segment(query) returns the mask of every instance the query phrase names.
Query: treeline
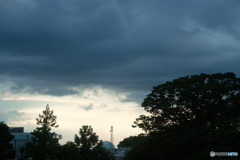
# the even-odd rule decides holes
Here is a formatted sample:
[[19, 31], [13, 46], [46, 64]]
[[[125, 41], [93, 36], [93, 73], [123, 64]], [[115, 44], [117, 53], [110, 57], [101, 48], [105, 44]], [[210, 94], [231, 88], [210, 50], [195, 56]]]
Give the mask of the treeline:
[[[215, 74], [205, 74], [182, 77], [158, 86], [154, 87], [151, 93], [143, 101], [142, 106], [146, 111], [150, 113], [150, 116], [141, 115], [134, 123], [133, 127], [138, 127], [145, 131], [145, 135], [134, 136], [130, 136], [119, 143], [118, 147], [133, 147], [125, 156], [125, 160], [199, 160], [212, 159], [240, 159], [238, 155], [240, 152], [240, 79], [236, 77], [234, 73], [229, 72], [224, 74], [219, 73]], [[233, 155], [235, 157], [223, 156], [216, 156], [220, 152], [227, 152], [227, 155]]]
[[[238, 159], [240, 157], [217, 156], [219, 152], [235, 152], [234, 156], [240, 153], [240, 78], [237, 78], [234, 73], [229, 72], [224, 74], [220, 73], [214, 74], [204, 74], [181, 77], [170, 82], [153, 87], [152, 91], [143, 101], [142, 106], [146, 111], [150, 113], [150, 116], [141, 115], [134, 123], [133, 128], [138, 127], [142, 129], [144, 133], [126, 138], [118, 144], [118, 148], [131, 147], [131, 150], [126, 153], [124, 160], [191, 160], [214, 159]], [[59, 145], [58, 140], [61, 139], [61, 135], [57, 136], [51, 132], [51, 127], [57, 127], [54, 117], [47, 106], [46, 110], [42, 113], [45, 115], [40, 115], [36, 122], [41, 126], [31, 133], [36, 137], [32, 138], [32, 142], [28, 142], [25, 147], [21, 149], [21, 160], [31, 157], [35, 160], [51, 159], [68, 160], [99, 160], [111, 160], [115, 157], [101, 146], [101, 141], [99, 142], [97, 137], [90, 126], [84, 126], [79, 130], [80, 137], [75, 134], [74, 142], [68, 142], [64, 145]], [[0, 139], [1, 143], [1, 157], [8, 155], [14, 154], [10, 145], [4, 148], [6, 152], [3, 156], [2, 147], [3, 139]], [[11, 135], [3, 133], [7, 137], [4, 144], [11, 140]]]
[[[58, 135], [54, 132], [51, 132], [51, 128], [53, 127], [57, 128], [59, 126], [56, 123], [56, 116], [53, 115], [53, 109], [51, 112], [48, 104], [43, 112], [43, 116], [39, 114], [39, 118], [37, 118], [37, 124], [42, 127], [37, 127], [31, 134], [34, 136], [30, 139], [33, 141], [25, 143], [25, 147], [20, 148], [21, 157], [18, 158], [18, 160], [27, 160], [31, 157], [34, 160], [43, 160], [47, 159], [52, 160], [115, 160], [115, 156], [102, 146], [102, 141], [98, 139], [98, 136], [93, 132], [93, 128], [90, 126], [83, 126], [80, 128], [79, 135], [75, 134], [74, 142], [68, 141], [66, 144], [62, 145], [59, 144], [59, 140], [62, 139], [62, 135]], [[13, 159], [15, 156], [15, 151], [10, 143], [10, 141], [14, 139], [14, 136], [10, 133], [7, 125], [3, 121], [0, 125], [0, 154], [1, 160]]]

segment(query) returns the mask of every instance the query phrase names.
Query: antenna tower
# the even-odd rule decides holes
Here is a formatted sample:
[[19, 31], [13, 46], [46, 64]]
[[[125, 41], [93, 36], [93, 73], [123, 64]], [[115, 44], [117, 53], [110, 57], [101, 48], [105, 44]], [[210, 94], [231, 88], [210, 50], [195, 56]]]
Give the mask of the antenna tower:
[[110, 141], [113, 145], [114, 144], [113, 135], [113, 126], [111, 126], [111, 131], [110, 129], [111, 134]]

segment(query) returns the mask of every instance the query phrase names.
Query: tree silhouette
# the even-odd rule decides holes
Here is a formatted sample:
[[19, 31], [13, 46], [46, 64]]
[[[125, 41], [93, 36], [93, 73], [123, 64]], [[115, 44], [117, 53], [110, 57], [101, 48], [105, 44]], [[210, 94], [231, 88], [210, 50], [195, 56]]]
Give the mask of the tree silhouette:
[[14, 139], [14, 136], [9, 132], [9, 128], [4, 122], [0, 122], [0, 154], [1, 160], [6, 160], [12, 158], [14, 158], [16, 153], [16, 152], [17, 151], [13, 150], [13, 145], [9, 142]]
[[144, 157], [143, 153], [148, 155], [152, 159], [205, 159], [206, 157], [211, 158], [209, 155], [210, 151], [216, 149], [215, 152], [228, 152], [239, 151], [240, 145], [240, 134], [239, 130], [240, 118], [240, 79], [236, 77], [234, 73], [229, 72], [224, 74], [220, 73], [214, 74], [205, 74], [188, 76], [179, 78], [161, 85], [155, 86], [150, 94], [143, 100], [142, 107], [152, 115], [149, 116], [141, 115], [134, 123], [133, 127], [138, 127], [142, 129], [147, 133], [148, 137], [144, 142], [135, 147], [128, 153], [127, 158], [135, 159]]
[[60, 160], [84, 160], [82, 156], [79, 153], [79, 151], [76, 144], [74, 142], [68, 141], [67, 143], [61, 146], [59, 146], [59, 154], [57, 155], [57, 159]]
[[55, 132], [51, 132], [51, 127], [56, 127], [57, 129], [58, 125], [56, 125], [56, 119], [57, 117], [53, 115], [53, 111], [54, 110], [50, 111], [49, 105], [47, 105], [45, 110], [43, 110], [43, 115], [39, 114], [39, 118], [36, 119], [37, 123], [37, 125], [41, 125], [41, 127], [37, 127], [31, 134], [33, 135], [32, 140], [32, 142], [27, 142], [24, 147], [20, 149], [20, 151], [22, 155], [22, 159], [31, 157], [35, 160], [52, 159], [56, 159], [58, 152], [59, 143], [58, 142], [62, 137], [61, 135], [57, 135]]
[[79, 147], [79, 152], [81, 156], [82, 156], [84, 160], [114, 160], [115, 158], [111, 153], [104, 148], [102, 146], [102, 141], [99, 142], [98, 137], [93, 131], [93, 127], [89, 126], [86, 125], [81, 127], [79, 132], [80, 138], [76, 133], [75, 136], [74, 140], [75, 144]]
[[136, 145], [141, 142], [146, 138], [146, 135], [142, 133], [137, 136], [131, 136], [127, 138], [125, 138], [121, 141], [119, 143], [117, 146], [119, 147], [117, 148], [123, 148], [134, 147], [132, 146]]

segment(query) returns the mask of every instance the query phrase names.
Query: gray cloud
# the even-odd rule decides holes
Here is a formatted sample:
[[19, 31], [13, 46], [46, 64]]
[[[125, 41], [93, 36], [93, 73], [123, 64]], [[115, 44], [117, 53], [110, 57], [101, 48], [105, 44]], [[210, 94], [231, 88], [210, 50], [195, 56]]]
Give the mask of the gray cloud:
[[226, 72], [230, 71], [234, 72], [239, 76], [240, 72], [237, 66], [240, 58], [239, 53], [240, 35], [239, 28], [240, 22], [239, 18], [240, 11], [239, 2], [218, 0], [206, 1], [177, 0], [161, 1], [154, 0], [150, 2], [140, 0], [136, 1], [116, 0], [111, 1], [107, 0], [98, 1], [68, 0], [70, 1], [54, 0], [50, 1], [42, 0], [28, 1], [0, 1], [0, 8], [0, 75], [9, 77], [16, 85], [11, 88], [12, 92], [21, 92], [27, 88], [26, 92], [33, 93], [38, 92], [44, 94], [59, 96], [75, 94], [78, 92], [68, 89], [77, 86], [89, 86], [100, 85], [107, 88], [112, 88], [118, 91], [132, 91], [128, 100], [140, 102], [144, 94], [150, 92], [153, 86], [170, 81], [181, 76], [204, 73]]
[[26, 114], [25, 113], [16, 111], [17, 110], [13, 110], [9, 111], [4, 111], [6, 112], [0, 111], [0, 121], [3, 121], [7, 123], [7, 122], [12, 121], [26, 120], [29, 118], [24, 118], [22, 117]]
[[92, 110], [93, 108], [93, 104], [91, 102], [89, 105], [85, 106], [79, 106], [82, 108], [86, 111]]

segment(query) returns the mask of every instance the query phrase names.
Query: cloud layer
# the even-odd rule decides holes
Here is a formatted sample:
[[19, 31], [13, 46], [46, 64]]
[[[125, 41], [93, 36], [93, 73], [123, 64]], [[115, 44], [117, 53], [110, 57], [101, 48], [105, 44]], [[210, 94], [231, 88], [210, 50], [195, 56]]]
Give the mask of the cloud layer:
[[193, 1], [187, 0], [181, 1], [143, 1], [107, 0], [99, 1], [71, 0], [67, 1], [57, 0], [48, 1], [44, 0], [18, 1], [1, 1], [0, 32], [0, 75], [6, 76], [16, 84], [11, 90], [17, 92], [24, 91], [30, 93], [38, 93], [58, 96], [71, 95], [78, 93], [68, 88], [82, 85], [87, 86], [101, 85], [105, 87], [128, 91], [149, 91], [154, 86], [172, 79], [191, 74], [223, 72], [232, 71], [239, 75], [239, 71], [237, 67], [240, 56], [239, 51], [239, 27], [240, 21], [238, 17], [239, 13], [239, 1]]
[[[183, 76], [204, 73], [233, 72], [240, 76], [239, 64], [240, 56], [240, 1], [230, 0], [226, 1], [220, 0], [198, 1], [186, 0], [153, 0], [149, 1], [137, 0], [88, 0], [22, 0], [8, 1], [0, 1], [0, 116], [4, 120], [12, 123], [17, 119], [24, 121], [29, 121], [25, 118], [30, 116], [32, 125], [34, 122], [35, 113], [39, 113], [47, 103], [61, 110], [61, 114], [67, 116], [69, 112], [76, 113], [75, 117], [70, 116], [65, 119], [71, 117], [77, 119], [78, 113], [84, 111], [84, 116], [97, 116], [100, 111], [105, 112], [102, 117], [108, 117], [112, 112], [114, 120], [119, 115], [123, 116], [116, 125], [122, 126], [131, 124], [140, 112], [137, 108], [151, 91], [152, 87]], [[69, 122], [61, 121], [65, 126], [75, 122], [75, 119]], [[96, 118], [96, 120], [88, 123], [98, 125], [100, 120]], [[68, 112], [63, 109], [68, 104]], [[108, 124], [108, 119], [102, 121]], [[123, 121], [126, 116], [128, 121]]]

